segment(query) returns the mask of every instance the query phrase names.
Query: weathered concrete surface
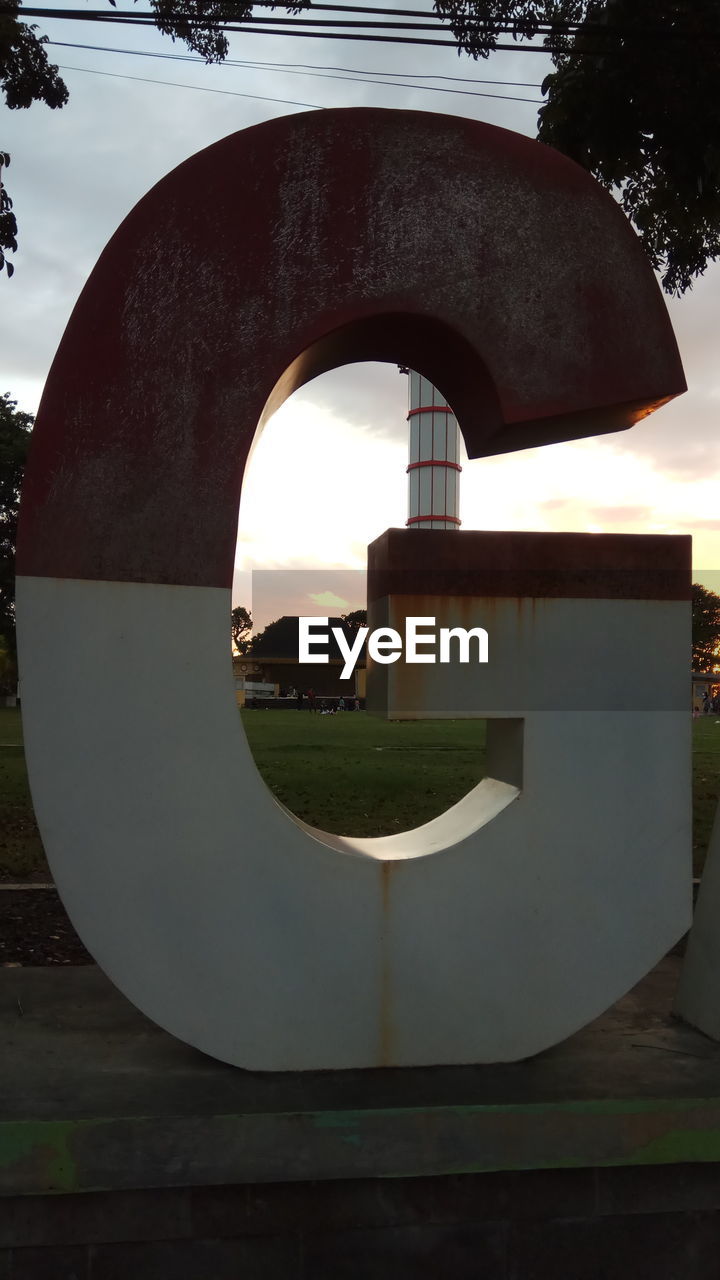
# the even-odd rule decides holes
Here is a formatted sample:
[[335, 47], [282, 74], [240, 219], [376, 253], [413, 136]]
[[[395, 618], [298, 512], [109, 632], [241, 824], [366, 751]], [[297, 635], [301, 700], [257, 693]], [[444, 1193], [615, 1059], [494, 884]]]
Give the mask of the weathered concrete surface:
[[[465, 1017], [492, 1007], [503, 1030], [488, 1030], [488, 1041], [529, 1045], [544, 1021], [569, 1034], [632, 987], [689, 928], [691, 919], [691, 722], [688, 714], [687, 661], [690, 638], [690, 538], [404, 530], [389, 530], [368, 548], [368, 626], [391, 628], [403, 636], [408, 618], [419, 618], [428, 630], [484, 628], [488, 637], [488, 662], [479, 664], [475, 644], [468, 662], [424, 662], [367, 663], [367, 709], [390, 719], [488, 718], [487, 779], [517, 786], [520, 794], [494, 820], [481, 825], [454, 848], [456, 863], [420, 869], [415, 882], [402, 881], [394, 903], [409, 919], [408, 900], [426, 936], [445, 930], [435, 968], [459, 1005], [454, 974], [481, 972]], [[460, 858], [468, 894], [467, 912], [450, 913], [460, 877], [453, 878]], [[408, 928], [397, 948], [399, 969], [406, 959]], [[469, 941], [464, 929], [473, 912], [477, 934]]]
[[139, 202], [105, 249], [73, 313], [46, 384], [26, 469], [18, 542], [18, 574], [230, 586], [242, 471], [260, 417], [312, 376], [347, 362], [373, 358], [404, 364], [427, 375], [452, 404], [471, 457], [625, 428], [686, 387], [664, 300], [637, 238], [615, 201], [583, 170], [558, 152], [517, 134], [475, 121], [428, 113], [363, 108], [323, 111], [278, 119], [227, 137], [180, 165]]
[[142, 1016], [92, 967], [69, 970], [9, 969], [0, 972], [0, 1193], [6, 1195], [250, 1182], [421, 1176], [489, 1170], [720, 1161], [720, 1047], [669, 1015], [680, 961], [671, 956], [625, 999], [577, 1036], [534, 1059], [508, 1067], [263, 1075], [223, 1066], [167, 1035]]
[[[339, 363], [370, 358], [397, 361], [420, 370], [448, 397], [474, 455], [624, 428], [685, 388], [665, 304], [637, 239], [614, 201], [580, 167], [534, 141], [475, 122], [432, 114], [365, 109], [321, 112], [277, 120], [225, 139], [177, 168], [139, 203], [102, 254], [67, 327], [43, 396], [26, 469], [19, 527], [17, 606], [26, 749], [34, 803], [53, 874], [80, 937], [118, 986], [161, 1025], [224, 1060], [255, 1068], [294, 1069], [510, 1060], [546, 1047], [607, 1005], [607, 987], [593, 982], [594, 968], [557, 949], [545, 970], [508, 960], [499, 987], [482, 985], [504, 942], [486, 885], [493, 875], [467, 842], [482, 823], [512, 849], [516, 787], [497, 779], [410, 839], [360, 843], [300, 827], [259, 784], [231, 697], [227, 631], [241, 476], [258, 421], [299, 384]], [[526, 925], [525, 902], [511, 904], [510, 949]], [[52, 674], [40, 638], [51, 630], [55, 649]], [[666, 946], [678, 921], [671, 893]]]
[[[512, 1061], [546, 1049], [598, 1015], [648, 971], [690, 925], [689, 777], [682, 769], [691, 724], [686, 712], [621, 710], [545, 712], [525, 721], [525, 778], [488, 777], [447, 812], [414, 831], [372, 840], [330, 835], [295, 822], [259, 779], [236, 711], [227, 651], [227, 599], [220, 589], [26, 578], [17, 583], [24, 651], [25, 740], [38, 820], [61, 897], [83, 943], [125, 994], [167, 1030], [222, 1060], [257, 1070], [291, 1070]], [[685, 648], [688, 604], [661, 601], [662, 639], [653, 637], [661, 677], [667, 649]], [[639, 797], [631, 759], [640, 732], [648, 754]], [[53, 617], [54, 666], [34, 638], [46, 634]], [[616, 657], [624, 635], [613, 613], [608, 620]], [[175, 637], [172, 664], [166, 659], [169, 634]], [[599, 779], [612, 785], [610, 805]], [[546, 654], [549, 634], [537, 630]]]

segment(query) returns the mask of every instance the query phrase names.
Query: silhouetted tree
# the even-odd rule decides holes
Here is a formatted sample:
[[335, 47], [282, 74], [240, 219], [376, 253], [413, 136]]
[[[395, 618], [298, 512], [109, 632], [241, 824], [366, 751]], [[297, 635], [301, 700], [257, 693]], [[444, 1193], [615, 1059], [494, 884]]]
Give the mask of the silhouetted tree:
[[7, 392], [0, 399], [0, 638], [5, 656], [5, 670], [9, 661], [14, 663], [16, 649], [15, 632], [15, 551], [21, 482], [34, 419], [31, 414], [17, 410], [16, 403]]
[[243, 606], [236, 606], [231, 612], [231, 625], [232, 647], [242, 656], [248, 652], [250, 644], [249, 634], [252, 629], [252, 619], [250, 613]]
[[551, 52], [555, 70], [541, 85], [548, 102], [539, 111], [538, 138], [575, 159], [616, 195], [637, 230], [653, 266], [662, 274], [663, 286], [668, 293], [683, 293], [720, 253], [720, 98], [717, 72], [720, 31], [719, 0], [436, 0], [435, 10], [446, 19], [463, 49], [475, 57], [486, 57], [502, 39], [544, 35], [544, 46]]
[[712, 670], [715, 665], [720, 665], [720, 596], [695, 582], [692, 587], [692, 670], [699, 672]]
[[358, 609], [347, 614], [341, 615], [342, 621], [350, 630], [357, 631], [362, 626], [367, 625], [367, 609]]

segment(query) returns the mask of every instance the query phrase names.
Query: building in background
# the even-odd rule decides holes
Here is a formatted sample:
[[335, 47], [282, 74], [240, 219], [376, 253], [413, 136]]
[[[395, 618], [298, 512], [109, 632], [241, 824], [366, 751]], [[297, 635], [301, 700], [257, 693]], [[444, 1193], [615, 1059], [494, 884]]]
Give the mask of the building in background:
[[[345, 661], [332, 637], [328, 645], [328, 663], [299, 663], [298, 616], [285, 615], [266, 629], [268, 634], [256, 637], [251, 654], [232, 656], [237, 705], [277, 705], [275, 699], [286, 700], [312, 688], [319, 699], [358, 698], [365, 700], [365, 647], [350, 678], [340, 679]], [[340, 618], [330, 618], [330, 627], [341, 627], [351, 643], [353, 630]]]

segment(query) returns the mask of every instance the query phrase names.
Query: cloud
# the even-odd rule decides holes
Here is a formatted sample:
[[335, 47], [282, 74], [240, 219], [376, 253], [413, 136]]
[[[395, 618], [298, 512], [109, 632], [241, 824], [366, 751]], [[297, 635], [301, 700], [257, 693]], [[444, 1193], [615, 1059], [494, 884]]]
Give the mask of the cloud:
[[[363, 429], [318, 404], [292, 397], [266, 424], [256, 444], [243, 483], [236, 565], [291, 565], [309, 570], [314, 565], [365, 570], [367, 545], [390, 525], [404, 524], [407, 504], [407, 447], [403, 440], [395, 442], [380, 437], [369, 438]], [[330, 586], [347, 600], [347, 588], [323, 575], [319, 582], [317, 578], [306, 588], [321, 592]]]
[[311, 406], [353, 425], [367, 436], [404, 441], [407, 437], [407, 377], [400, 374], [396, 365], [375, 362], [345, 365], [311, 381], [298, 391], [293, 399], [296, 406]]
[[[251, 589], [247, 591], [247, 580], [237, 576], [236, 587], [238, 591], [244, 586], [244, 597], [234, 595], [232, 599], [247, 606], [250, 602], [255, 630], [261, 629], [269, 622], [285, 614], [305, 616], [313, 612], [336, 616], [366, 606], [366, 575], [364, 571], [348, 569], [330, 570], [322, 566], [317, 568], [295, 569], [255, 569], [251, 576]], [[311, 607], [308, 601], [313, 601], [316, 607]]]
[[651, 415], [627, 432], [606, 438], [620, 454], [650, 460], [666, 474], [683, 481], [717, 475], [720, 470], [720, 452], [718, 448], [718, 428], [720, 420], [720, 408], [710, 394], [691, 390], [685, 395]]
[[316, 604], [324, 607], [341, 608], [348, 608], [349, 604], [347, 600], [341, 598], [331, 591], [326, 590], [319, 593], [308, 593], [310, 599]]
[[651, 522], [654, 517], [653, 509], [646, 506], [634, 505], [616, 506], [593, 506], [587, 509], [590, 517], [601, 524], [610, 523], [614, 524], [647, 523]]
[[678, 521], [680, 527], [689, 530], [701, 530], [715, 532], [720, 531], [720, 519], [696, 519], [689, 521]]

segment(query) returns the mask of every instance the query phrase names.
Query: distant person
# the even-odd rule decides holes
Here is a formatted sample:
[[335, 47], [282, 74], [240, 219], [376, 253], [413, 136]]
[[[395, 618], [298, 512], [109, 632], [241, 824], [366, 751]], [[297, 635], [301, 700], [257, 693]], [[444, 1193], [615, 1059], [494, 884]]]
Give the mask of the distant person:
[[309, 712], [316, 712], [316, 696], [314, 691], [312, 688], [307, 691], [308, 706]]
[[710, 701], [709, 693], [706, 691], [703, 696], [703, 714], [706, 715], [710, 713], [711, 706]]
[[360, 700], [358, 696], [356, 696], [354, 702], [354, 710], [359, 712], [360, 708]]
[[345, 711], [345, 699], [341, 696], [338, 701], [337, 708], [338, 711]]
[[302, 691], [297, 693], [297, 710], [301, 711], [303, 708], [303, 695]]

